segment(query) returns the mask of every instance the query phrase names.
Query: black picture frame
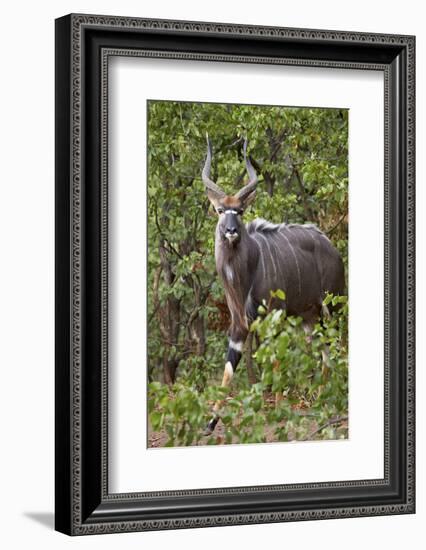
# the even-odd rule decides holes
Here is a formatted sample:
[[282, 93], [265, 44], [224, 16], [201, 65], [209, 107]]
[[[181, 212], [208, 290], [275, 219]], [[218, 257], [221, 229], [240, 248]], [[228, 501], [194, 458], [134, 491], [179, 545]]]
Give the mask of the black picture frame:
[[[56, 529], [70, 535], [77, 535], [241, 524], [415, 513], [414, 393], [415, 389], [414, 356], [414, 271], [415, 37], [407, 36], [177, 21], [71, 14], [56, 20], [56, 371], [55, 379]], [[135, 55], [135, 51], [149, 57], [256, 63], [270, 63], [383, 71], [385, 84], [385, 195], [385, 387], [384, 479], [371, 480], [198, 490], [120, 494], [108, 494], [107, 443], [108, 380], [107, 375], [107, 177], [106, 149], [108, 109], [106, 89], [108, 57], [112, 55]]]

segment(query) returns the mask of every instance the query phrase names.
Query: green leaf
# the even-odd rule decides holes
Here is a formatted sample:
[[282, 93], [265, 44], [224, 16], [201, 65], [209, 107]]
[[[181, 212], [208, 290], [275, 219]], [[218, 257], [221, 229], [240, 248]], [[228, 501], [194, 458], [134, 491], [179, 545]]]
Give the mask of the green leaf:
[[275, 291], [275, 296], [280, 299], [284, 301], [286, 298], [285, 292], [283, 290], [279, 289]]

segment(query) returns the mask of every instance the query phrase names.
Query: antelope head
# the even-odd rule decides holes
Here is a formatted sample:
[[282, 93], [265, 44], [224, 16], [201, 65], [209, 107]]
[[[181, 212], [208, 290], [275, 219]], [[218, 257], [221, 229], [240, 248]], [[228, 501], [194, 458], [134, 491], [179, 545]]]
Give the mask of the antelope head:
[[247, 138], [244, 142], [243, 150], [245, 163], [249, 178], [249, 182], [235, 195], [228, 195], [214, 182], [210, 179], [210, 175], [212, 158], [212, 150], [211, 141], [207, 135], [207, 151], [206, 158], [202, 174], [202, 179], [206, 188], [207, 195], [215, 210], [219, 218], [217, 228], [221, 241], [231, 246], [235, 246], [240, 240], [244, 225], [242, 221], [242, 217], [245, 210], [255, 198], [257, 182], [257, 175], [247, 155]]

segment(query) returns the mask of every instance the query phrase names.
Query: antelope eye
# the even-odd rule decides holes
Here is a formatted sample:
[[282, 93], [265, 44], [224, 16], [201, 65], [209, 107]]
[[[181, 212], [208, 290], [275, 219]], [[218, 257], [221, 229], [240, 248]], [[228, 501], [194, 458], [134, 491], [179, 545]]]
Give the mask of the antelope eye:
[[241, 216], [242, 214], [243, 216], [244, 210], [242, 209], [238, 209], [237, 212], [237, 214]]
[[217, 213], [219, 214], [223, 214], [224, 212], [224, 208], [220, 207], [217, 208]]

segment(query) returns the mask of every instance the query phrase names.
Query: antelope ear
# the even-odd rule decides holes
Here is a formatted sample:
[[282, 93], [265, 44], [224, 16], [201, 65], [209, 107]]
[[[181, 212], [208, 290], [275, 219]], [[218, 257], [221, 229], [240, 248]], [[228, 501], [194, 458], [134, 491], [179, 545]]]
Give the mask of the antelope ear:
[[256, 196], [256, 190], [253, 190], [242, 202], [243, 208], [246, 209], [254, 200]]
[[215, 209], [218, 207], [220, 199], [223, 198], [223, 197], [213, 191], [209, 189], [207, 189], [207, 194], [208, 198]]

